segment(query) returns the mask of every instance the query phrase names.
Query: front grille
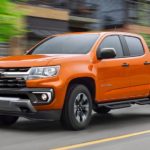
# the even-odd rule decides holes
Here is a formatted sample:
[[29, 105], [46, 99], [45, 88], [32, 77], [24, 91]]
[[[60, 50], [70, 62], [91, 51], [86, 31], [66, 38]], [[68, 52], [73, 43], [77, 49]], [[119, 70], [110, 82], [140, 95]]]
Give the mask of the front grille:
[[26, 82], [25, 82], [24, 78], [0, 78], [0, 88], [22, 88], [26, 86]]
[[0, 68], [0, 72], [26, 72], [31, 68], [25, 67], [27, 68]]
[[[22, 77], [18, 77], [14, 75], [15, 76], [10, 76], [10, 75], [12, 71], [12, 75], [16, 73], [20, 74], [18, 73], [21, 72], [19, 73], [24, 73], [29, 72], [27, 71], [31, 68], [27, 67], [23, 67], [19, 68], [0, 68], [0, 72], [2, 75], [0, 77], [0, 88], [19, 88], [26, 87], [26, 82], [23, 76]], [[7, 74], [5, 76], [5, 72], [6, 73], [9, 73], [8, 77]]]

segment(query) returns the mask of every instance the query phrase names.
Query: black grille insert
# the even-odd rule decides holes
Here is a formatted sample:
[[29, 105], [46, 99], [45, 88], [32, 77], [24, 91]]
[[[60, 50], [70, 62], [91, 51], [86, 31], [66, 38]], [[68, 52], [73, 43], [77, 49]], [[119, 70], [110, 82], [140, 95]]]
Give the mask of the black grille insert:
[[29, 68], [25, 67], [27, 68], [0, 68], [0, 72], [26, 72], [31, 68]]
[[21, 88], [26, 86], [26, 82], [25, 82], [24, 78], [0, 78], [0, 88]]

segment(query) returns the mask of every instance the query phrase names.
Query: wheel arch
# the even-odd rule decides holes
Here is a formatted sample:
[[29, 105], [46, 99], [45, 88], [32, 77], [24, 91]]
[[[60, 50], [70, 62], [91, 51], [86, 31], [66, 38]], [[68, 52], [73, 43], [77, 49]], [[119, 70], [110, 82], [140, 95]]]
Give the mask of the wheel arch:
[[77, 77], [79, 78], [75, 78], [69, 81], [66, 93], [66, 95], [68, 91], [70, 86], [73, 84], [81, 84], [87, 87], [90, 93], [91, 93], [92, 101], [95, 102], [96, 90], [96, 85], [95, 80], [91, 77]]

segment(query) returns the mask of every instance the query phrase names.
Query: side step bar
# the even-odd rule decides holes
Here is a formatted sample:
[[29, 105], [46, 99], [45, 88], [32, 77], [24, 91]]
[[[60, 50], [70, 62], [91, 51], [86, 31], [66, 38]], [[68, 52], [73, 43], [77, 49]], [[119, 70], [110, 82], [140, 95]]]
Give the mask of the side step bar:
[[139, 99], [129, 100], [116, 102], [104, 103], [99, 103], [97, 104], [99, 108], [100, 107], [106, 107], [112, 109], [118, 109], [122, 108], [131, 107], [132, 104], [145, 105], [150, 105], [150, 99], [148, 98], [142, 98], [144, 99]]

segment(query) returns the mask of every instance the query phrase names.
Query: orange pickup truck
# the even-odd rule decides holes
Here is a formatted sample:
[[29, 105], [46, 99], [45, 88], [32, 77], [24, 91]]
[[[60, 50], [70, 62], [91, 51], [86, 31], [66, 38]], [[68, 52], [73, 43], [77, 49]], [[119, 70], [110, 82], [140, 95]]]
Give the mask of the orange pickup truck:
[[45, 39], [31, 49], [24, 56], [15, 56], [5, 57], [0, 59], [0, 124], [6, 126], [14, 124], [20, 116], [33, 119], [60, 120], [63, 126], [69, 129], [78, 130], [85, 128], [89, 124], [93, 110], [98, 113], [105, 114], [114, 109], [129, 107], [133, 104], [145, 105], [150, 103], [150, 53], [147, 45], [141, 36], [134, 34], [118, 32], [101, 32], [99, 33], [91, 32], [89, 33], [79, 33], [55, 35]]

